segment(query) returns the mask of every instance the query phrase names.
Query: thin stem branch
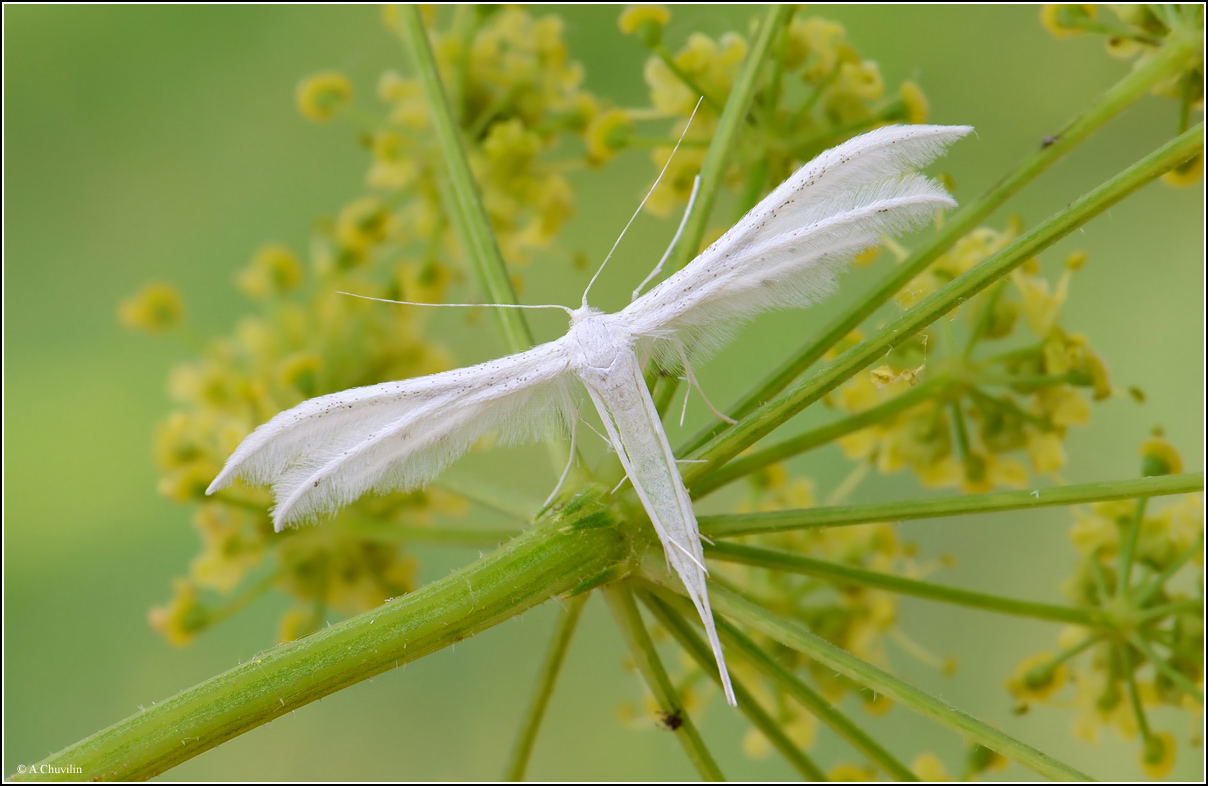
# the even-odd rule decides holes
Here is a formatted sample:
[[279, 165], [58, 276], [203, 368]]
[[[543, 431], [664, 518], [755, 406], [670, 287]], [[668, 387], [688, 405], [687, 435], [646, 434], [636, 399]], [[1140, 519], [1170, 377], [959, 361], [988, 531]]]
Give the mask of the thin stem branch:
[[1142, 636], [1136, 635], [1129, 637], [1129, 642], [1138, 649], [1155, 668], [1159, 672], [1163, 674], [1182, 691], [1196, 700], [1202, 707], [1205, 702], [1204, 693], [1197, 687], [1183, 674], [1176, 669], [1149, 646]]
[[1119, 558], [1119, 566], [1117, 584], [1117, 596], [1128, 599], [1131, 592], [1131, 576], [1136, 546], [1142, 526], [1148, 499], [1140, 496], [1136, 501], [1134, 513], [1127, 530], [1123, 535]]
[[[722, 617], [716, 620], [720, 637], [728, 649], [736, 650], [754, 666], [775, 682], [824, 724], [895, 779], [901, 781], [915, 781], [919, 778], [858, 726], [831, 705], [829, 701], [781, 664], [735, 626]], [[687, 598], [660, 584], [650, 583], [650, 588], [664, 604], [677, 609], [683, 614], [691, 614], [693, 607]]]
[[952, 383], [947, 377], [936, 376], [887, 401], [851, 416], [804, 433], [750, 454], [739, 457], [693, 484], [690, 489], [693, 498], [701, 498], [726, 485], [771, 465], [830, 443], [841, 437], [887, 420], [941, 394]]
[[928, 694], [856, 657], [816, 635], [795, 621], [785, 620], [722, 586], [715, 584], [712, 593], [715, 606], [723, 613], [814, 659], [818, 663], [955, 731], [959, 734], [999, 753], [1051, 779], [1064, 781], [1089, 780], [1088, 776]]
[[[433, 129], [448, 169], [453, 203], [450, 212], [461, 217], [462, 240], [471, 264], [479, 276], [487, 297], [494, 303], [514, 304], [518, 301], [471, 171], [461, 136], [441, 80], [437, 64], [417, 6], [408, 4], [398, 7], [398, 17], [404, 40], [408, 45], [431, 113]], [[524, 351], [533, 345], [533, 336], [520, 309], [492, 309], [500, 323], [506, 341], [511, 351]]]
[[[818, 782], [827, 780], [825, 773], [784, 733], [779, 724], [759, 703], [754, 695], [741, 680], [731, 674], [731, 681], [739, 709], [800, 774], [807, 780]], [[720, 687], [721, 681], [712, 652], [703, 639], [693, 631], [690, 623], [658, 597], [644, 591], [641, 595], [643, 602], [680, 644], [693, 658], [704, 672], [710, 675]]]
[[635, 662], [659, 706], [667, 726], [672, 729], [698, 773], [707, 781], [723, 781], [724, 777], [684, 707], [664, 668], [642, 620], [631, 590], [624, 584], [614, 584], [603, 590]]
[[703, 162], [700, 174], [701, 182], [698, 200], [686, 224], [682, 238], [674, 253], [674, 270], [682, 268], [695, 257], [707, 230], [709, 220], [718, 197], [722, 190], [722, 178], [732, 162], [732, 150], [746, 119], [757, 89], [760, 71], [780, 30], [791, 20], [794, 10], [791, 5], [777, 4], [769, 7], [762, 20], [749, 50], [735, 78], [731, 91], [713, 134], [713, 140]]
[[1120, 642], [1115, 647], [1123, 669], [1128, 697], [1142, 737], [1147, 744], [1152, 734], [1140, 695], [1129, 642]]
[[1136, 594], [1133, 601], [1135, 605], [1141, 606], [1147, 602], [1152, 595], [1162, 588], [1175, 574], [1203, 548], [1205, 534], [1201, 531], [1192, 545], [1176, 556], [1174, 560], [1155, 576]]
[[741, 544], [720, 543], [713, 545], [705, 544], [707, 556], [726, 561], [881, 589], [924, 599], [1000, 613], [1096, 628], [1110, 627], [1110, 616], [1101, 610], [1026, 601], [952, 587], [815, 559], [783, 551]]
[[1200, 472], [1098, 483], [1065, 486], [1025, 491], [1000, 492], [977, 495], [958, 495], [928, 499], [743, 514], [728, 514], [697, 517], [701, 532], [711, 538], [811, 528], [842, 526], [885, 521], [898, 521], [1057, 506], [1149, 496], [1160, 496], [1204, 491], [1204, 474]]
[[581, 593], [569, 599], [561, 611], [551, 644], [540, 672], [536, 691], [522, 721], [505, 773], [505, 778], [510, 781], [520, 781], [524, 779], [530, 757], [556, 682], [585, 604], [591, 594]]
[[1141, 622], [1147, 622], [1151, 620], [1175, 614], [1185, 611], [1202, 611], [1204, 602], [1202, 598], [1190, 598], [1184, 600], [1137, 610], [1136, 619]]

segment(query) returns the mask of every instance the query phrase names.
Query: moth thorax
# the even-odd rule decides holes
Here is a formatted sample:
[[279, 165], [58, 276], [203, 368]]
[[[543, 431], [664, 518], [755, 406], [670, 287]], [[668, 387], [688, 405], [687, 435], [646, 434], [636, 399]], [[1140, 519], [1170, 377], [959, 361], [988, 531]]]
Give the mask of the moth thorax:
[[618, 354], [628, 348], [629, 338], [626, 332], [619, 329], [615, 319], [610, 319], [608, 315], [598, 311], [572, 322], [570, 334], [588, 366], [600, 369], [606, 369], [612, 366]]

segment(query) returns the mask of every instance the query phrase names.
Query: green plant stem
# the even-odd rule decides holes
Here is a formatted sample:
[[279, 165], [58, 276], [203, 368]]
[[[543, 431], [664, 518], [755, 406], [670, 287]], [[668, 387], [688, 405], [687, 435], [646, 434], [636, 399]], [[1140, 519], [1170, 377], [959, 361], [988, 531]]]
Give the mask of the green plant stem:
[[1136, 500], [1134, 513], [1127, 530], [1123, 535], [1119, 558], [1117, 589], [1117, 595], [1128, 600], [1131, 593], [1131, 576], [1136, 546], [1142, 526], [1146, 507], [1148, 501], [1146, 497], [1141, 497]]
[[[837, 710], [820, 694], [810, 687], [724, 618], [716, 619], [720, 637], [728, 649], [736, 650], [754, 666], [775, 682], [821, 721], [871, 761], [881, 767], [893, 778], [900, 781], [917, 781], [917, 777], [891, 754], [858, 726]], [[651, 582], [649, 586], [652, 593], [657, 593], [656, 599], [668, 607], [676, 609], [682, 614], [692, 615], [694, 608], [687, 598], [665, 586]]]
[[689, 486], [719, 467], [884, 354], [1060, 239], [1145, 185], [1202, 150], [1204, 125], [1200, 123], [1094, 190], [939, 290], [842, 355], [832, 363], [755, 410], [691, 455], [709, 460], [708, 464], [691, 465], [683, 475]]
[[1128, 695], [1142, 738], [1148, 742], [1152, 734], [1139, 692], [1129, 643], [1122, 642], [1116, 645], [1116, 650], [1121, 661]]
[[[768, 8], [756, 32], [752, 43], [734, 81], [701, 166], [697, 200], [684, 226], [684, 230], [673, 254], [669, 273], [681, 269], [696, 257], [708, 227], [708, 223], [722, 188], [722, 180], [732, 161], [732, 152], [740, 131], [746, 122], [749, 110], [757, 92], [759, 74], [779, 31], [790, 22], [796, 8], [787, 4], [773, 4]], [[679, 380], [667, 380], [673, 392]]]
[[[632, 543], [616, 523], [600, 526], [598, 511], [584, 509], [578, 519], [545, 522], [469, 566], [376, 609], [322, 629], [299, 641], [272, 649], [239, 666], [180, 693], [44, 759], [42, 765], [81, 768], [72, 775], [40, 775], [36, 766], [23, 777], [32, 780], [67, 778], [74, 780], [148, 779], [227, 740], [343, 688], [445, 648], [554, 597], [569, 592], [602, 573], [623, 564], [631, 557]], [[576, 521], [590, 519], [596, 526], [577, 527]]]
[[818, 663], [951, 729], [966, 738], [998, 752], [1046, 777], [1059, 781], [1089, 780], [1088, 776], [984, 723], [856, 657], [816, 635], [795, 621], [786, 620], [716, 583], [711, 590], [714, 604], [721, 612], [813, 659]]
[[1184, 600], [1137, 610], [1136, 619], [1142, 622], [1147, 622], [1151, 620], [1175, 614], [1185, 611], [1203, 611], [1203, 598], [1190, 598]]
[[682, 268], [696, 256], [706, 232], [711, 214], [722, 189], [722, 178], [732, 162], [732, 150], [746, 119], [757, 89], [759, 73], [779, 32], [792, 17], [794, 10], [791, 5], [777, 4], [769, 7], [762, 20], [749, 50], [735, 78], [731, 91], [713, 134], [713, 140], [703, 162], [700, 174], [701, 181], [697, 202], [688, 220], [673, 257], [673, 271]]
[[727, 514], [698, 517], [701, 533], [713, 538], [801, 529], [839, 526], [888, 521], [898, 521], [1057, 506], [1133, 498], [1140, 496], [1161, 496], [1204, 491], [1204, 474], [1200, 472], [1107, 482], [1064, 486], [1027, 491], [1000, 492], [977, 495], [959, 495], [926, 499], [744, 514]]
[[642, 620], [630, 588], [623, 584], [614, 584], [603, 590], [640, 673], [642, 674], [664, 717], [680, 742], [691, 762], [703, 779], [710, 781], [723, 781], [724, 777], [688, 715], [664, 668]]
[[[755, 697], [741, 680], [731, 674], [731, 681], [739, 709], [768, 740], [806, 780], [818, 782], [827, 780], [825, 773], [783, 732], [778, 722], [764, 710]], [[720, 687], [721, 681], [711, 649], [700, 636], [693, 631], [690, 623], [658, 597], [643, 591], [640, 598], [660, 622], [693, 658], [704, 672], [709, 674]]]
[[[488, 300], [498, 304], [517, 304], [518, 299], [472, 173], [456, 117], [443, 87], [437, 63], [417, 6], [409, 4], [398, 7], [398, 18], [404, 41], [408, 44], [431, 115], [435, 135], [448, 171], [449, 179], [448, 187], [438, 187], [441, 198]], [[522, 309], [508, 308], [493, 308], [507, 346], [515, 353], [533, 347], [534, 339]], [[550, 460], [555, 472], [561, 472], [569, 457], [569, 447], [560, 439], [552, 437], [549, 441]]]
[[540, 672], [537, 688], [523, 720], [508, 763], [505, 769], [505, 778], [510, 781], [520, 781], [524, 779], [530, 757], [556, 682], [585, 604], [591, 594], [583, 593], [568, 599], [560, 614], [551, 644]]
[[[451, 214], [461, 216], [461, 241], [490, 301], [494, 303], [517, 304], [517, 298], [471, 171], [459, 130], [440, 78], [439, 70], [417, 7], [413, 5], [399, 6], [398, 15], [403, 37], [409, 48], [431, 113], [433, 129], [448, 169], [453, 204], [448, 206]], [[533, 346], [533, 336], [520, 309], [492, 309], [499, 320], [508, 347], [513, 351], [521, 351]]]
[[1134, 605], [1141, 606], [1147, 602], [1152, 595], [1163, 587], [1167, 581], [1203, 548], [1204, 536], [1202, 530], [1193, 544], [1182, 552], [1144, 587], [1133, 598]]
[[832, 442], [838, 438], [889, 419], [942, 393], [952, 382], [946, 377], [936, 376], [883, 403], [851, 416], [804, 433], [750, 454], [739, 457], [689, 487], [693, 497], [700, 498], [720, 488], [766, 467]]
[[1205, 702], [1204, 693], [1197, 687], [1184, 675], [1176, 669], [1149, 646], [1142, 636], [1135, 635], [1129, 637], [1129, 642], [1141, 652], [1153, 665], [1157, 671], [1163, 674], [1175, 685], [1186, 694], [1192, 697], [1203, 706]]
[[[727, 415], [741, 420], [781, 392], [861, 323], [964, 235], [982, 222], [1007, 200], [1088, 137], [1163, 80], [1189, 67], [1202, 57], [1203, 31], [1183, 30], [1171, 35], [1158, 53], [1142, 67], [1132, 72], [1111, 88], [1093, 105], [1053, 136], [1057, 141], [1036, 151], [977, 200], [966, 205], [948, 220], [940, 233], [901, 264], [879, 285], [858, 301], [856, 305], [827, 325], [817, 337], [804, 345], [728, 410]], [[718, 420], [691, 438], [676, 455], [686, 455], [695, 451], [730, 426]]]
[[1005, 614], [1080, 625], [1093, 628], [1108, 628], [1112, 623], [1110, 615], [1100, 609], [1065, 606], [1026, 601], [946, 586], [811, 558], [784, 551], [733, 543], [705, 544], [705, 554], [716, 559], [876, 588], [914, 597]]

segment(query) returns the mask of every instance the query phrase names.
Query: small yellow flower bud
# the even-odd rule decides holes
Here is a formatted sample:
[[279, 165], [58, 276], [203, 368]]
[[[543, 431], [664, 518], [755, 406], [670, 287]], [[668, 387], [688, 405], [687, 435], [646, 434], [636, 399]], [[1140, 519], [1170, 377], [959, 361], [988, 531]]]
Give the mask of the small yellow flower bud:
[[154, 334], [163, 333], [180, 322], [184, 310], [183, 301], [177, 289], [171, 285], [164, 283], [152, 283], [147, 285], [132, 297], [122, 302], [119, 308], [119, 320], [124, 326]]
[[908, 81], [902, 83], [898, 94], [904, 107], [906, 123], [919, 124], [926, 122], [929, 112], [929, 104], [923, 92], [914, 82]]
[[314, 631], [315, 624], [315, 615], [313, 609], [293, 608], [286, 611], [278, 621], [278, 643], [286, 643], [296, 641]]
[[279, 366], [278, 372], [281, 384], [286, 387], [296, 389], [303, 398], [309, 398], [318, 394], [318, 375], [322, 367], [322, 359], [310, 352], [298, 352], [284, 359]]
[[296, 92], [296, 104], [302, 115], [315, 122], [325, 122], [330, 120], [352, 101], [352, 85], [344, 75], [337, 72], [325, 72], [304, 79], [298, 86]]
[[370, 196], [358, 199], [346, 205], [337, 218], [335, 229], [336, 236], [344, 248], [359, 255], [385, 240], [393, 229], [394, 223], [392, 214], [388, 207], [375, 197]]
[[200, 602], [197, 589], [191, 582], [183, 578], [178, 578], [173, 581], [173, 597], [165, 606], [152, 608], [148, 614], [148, 621], [151, 627], [166, 638], [174, 646], [184, 646], [190, 643], [199, 631], [203, 629], [209, 624], [210, 614]]
[[933, 782], [952, 781], [953, 779], [940, 759], [935, 753], [925, 752], [918, 755], [912, 763], [911, 769], [921, 780]]
[[858, 63], [845, 63], [840, 67], [840, 71], [836, 86], [840, 90], [864, 101], [869, 101], [879, 99], [884, 91], [884, 83], [876, 63], [871, 61], [863, 61]]
[[666, 8], [660, 5], [633, 5], [626, 8], [622, 13], [618, 21], [620, 29], [625, 35], [633, 35], [649, 48], [653, 48], [661, 42], [662, 31], [670, 19], [670, 13]]
[[1192, 185], [1199, 182], [1203, 176], [1204, 166], [1204, 154], [1202, 150], [1194, 157], [1165, 173], [1161, 178], [1163, 182], [1170, 186], [1181, 187]]
[[1149, 778], [1156, 780], [1164, 779], [1171, 771], [1174, 765], [1177, 751], [1174, 737], [1168, 732], [1160, 732], [1149, 737], [1145, 741], [1141, 759], [1142, 767]]
[[973, 774], [981, 773], [993, 770], [1005, 770], [1009, 764], [1009, 760], [1001, 754], [991, 749], [975, 743], [970, 750], [967, 762], [968, 771]]
[[1180, 474], [1183, 470], [1183, 463], [1180, 456], [1170, 443], [1160, 437], [1154, 437], [1145, 441], [1141, 447], [1140, 452], [1143, 458], [1142, 469], [1142, 475], [1146, 477], [1171, 474]]
[[1007, 682], [1007, 688], [1016, 698], [1025, 701], [1042, 701], [1049, 698], [1066, 685], [1069, 675], [1064, 664], [1054, 664], [1055, 656], [1051, 653], [1038, 653], [1020, 662], [1011, 678]]
[[633, 123], [628, 113], [621, 109], [613, 109], [601, 113], [589, 124], [586, 134], [586, 143], [589, 157], [593, 163], [603, 163], [611, 159], [624, 147], [633, 130]]
[[1139, 42], [1133, 39], [1122, 36], [1109, 36], [1105, 43], [1105, 49], [1110, 56], [1117, 59], [1128, 59], [1134, 56], [1143, 49], [1143, 45]]
[[1080, 25], [1082, 22], [1095, 19], [1098, 12], [1094, 4], [1045, 4], [1041, 10], [1041, 22], [1045, 29], [1055, 37], [1061, 38], [1080, 35], [1086, 32]]
[[296, 256], [286, 247], [279, 245], [271, 245], [262, 248], [254, 255], [250, 266], [238, 274], [236, 280], [237, 286], [249, 297], [257, 300], [291, 291], [297, 288], [302, 280], [302, 267]]
[[869, 767], [848, 763], [841, 763], [832, 767], [827, 774], [827, 780], [834, 782], [871, 782], [877, 780], [877, 773]]
[[880, 255], [882, 246], [875, 246], [857, 255], [853, 261], [853, 266], [858, 267], [865, 267], [873, 263]]

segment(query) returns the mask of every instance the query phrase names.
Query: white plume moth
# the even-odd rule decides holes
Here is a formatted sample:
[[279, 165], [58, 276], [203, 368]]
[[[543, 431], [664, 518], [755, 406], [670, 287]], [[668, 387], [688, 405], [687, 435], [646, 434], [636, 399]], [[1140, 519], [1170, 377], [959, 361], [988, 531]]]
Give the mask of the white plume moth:
[[379, 492], [420, 488], [485, 435], [513, 444], [539, 440], [557, 428], [573, 434], [584, 389], [602, 419], [605, 431], [663, 545], [666, 555], [698, 610], [712, 646], [729, 704], [735, 701], [709, 603], [701, 542], [692, 504], [644, 377], [640, 357], [652, 357], [669, 369], [682, 366], [690, 381], [689, 355], [702, 356], [726, 341], [739, 325], [765, 310], [808, 306], [834, 291], [838, 274], [855, 255], [894, 235], [919, 227], [955, 202], [939, 184], [917, 172], [970, 130], [970, 126], [885, 126], [826, 151], [798, 170], [692, 262], [617, 313], [607, 314], [586, 304], [571, 311], [567, 335], [529, 350], [468, 368], [353, 389], [308, 400], [259, 427], [237, 449], [206, 493], [214, 493], [237, 477], [272, 485], [277, 502], [272, 515], [277, 530], [336, 510], [371, 490]]

